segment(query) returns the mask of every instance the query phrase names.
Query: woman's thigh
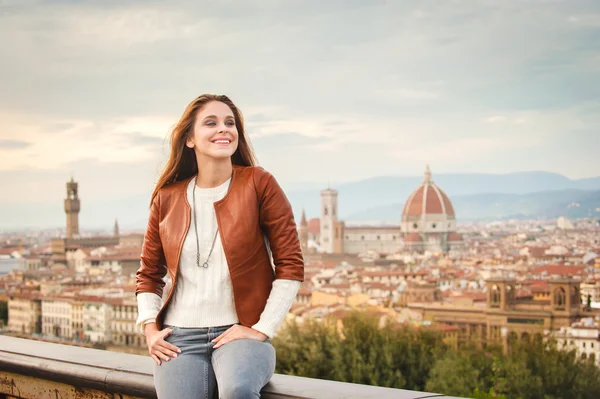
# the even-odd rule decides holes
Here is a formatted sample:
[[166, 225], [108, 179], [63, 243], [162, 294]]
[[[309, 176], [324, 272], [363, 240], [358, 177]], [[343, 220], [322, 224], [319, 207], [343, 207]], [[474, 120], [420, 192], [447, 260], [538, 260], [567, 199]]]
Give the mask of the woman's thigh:
[[212, 363], [218, 386], [219, 396], [224, 399], [251, 398], [259, 398], [261, 389], [268, 383], [274, 373], [276, 356], [275, 350], [269, 339], [263, 342], [249, 339], [240, 339], [228, 343], [215, 350], [212, 355]]
[[164, 340], [181, 348], [181, 352], [176, 358], [172, 358], [168, 361], [162, 361], [160, 366], [155, 364], [154, 369], [154, 381], [158, 399], [180, 398], [185, 399], [207, 399], [212, 398], [216, 385], [216, 381], [210, 358], [210, 345], [207, 341], [207, 335], [198, 333], [201, 329], [191, 329], [174, 327], [173, 332]]

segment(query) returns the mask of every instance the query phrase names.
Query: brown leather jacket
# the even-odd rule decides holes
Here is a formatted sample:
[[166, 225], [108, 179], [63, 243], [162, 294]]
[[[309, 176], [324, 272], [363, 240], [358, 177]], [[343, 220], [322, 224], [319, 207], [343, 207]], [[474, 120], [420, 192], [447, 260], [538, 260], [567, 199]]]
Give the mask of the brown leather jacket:
[[[240, 324], [250, 327], [257, 323], [269, 297], [274, 278], [304, 281], [304, 263], [291, 206], [283, 191], [271, 174], [259, 167], [248, 167], [234, 166], [231, 182], [226, 196], [214, 204], [221, 241], [230, 272], [236, 310]], [[173, 282], [172, 287], [157, 317], [157, 326], [162, 329], [162, 320], [177, 283], [179, 262], [183, 243], [190, 227], [191, 208], [186, 195], [186, 189], [191, 179], [168, 185], [159, 191], [151, 206], [149, 220], [143, 243], [140, 266], [136, 274], [136, 293], [149, 292], [162, 296], [165, 283], [162, 279], [168, 271]], [[273, 272], [267, 246], [264, 239], [265, 235], [269, 242], [275, 268]]]

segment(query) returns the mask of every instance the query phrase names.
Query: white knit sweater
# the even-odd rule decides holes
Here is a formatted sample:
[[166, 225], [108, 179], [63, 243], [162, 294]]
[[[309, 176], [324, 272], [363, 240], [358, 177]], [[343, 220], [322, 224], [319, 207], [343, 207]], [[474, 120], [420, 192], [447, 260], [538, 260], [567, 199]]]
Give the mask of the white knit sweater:
[[[238, 319], [234, 303], [233, 292], [229, 270], [218, 231], [213, 251], [208, 262], [208, 268], [198, 267], [196, 261], [197, 246], [192, 207], [189, 231], [184, 241], [180, 259], [178, 281], [164, 319], [164, 324], [182, 327], [212, 327], [237, 323]], [[231, 179], [216, 188], [196, 188], [196, 211], [201, 265], [206, 261], [217, 229], [217, 224], [213, 203], [223, 198], [227, 192]], [[276, 279], [265, 308], [258, 323], [251, 327], [268, 336], [272, 337], [292, 305], [300, 285], [300, 281]], [[143, 329], [144, 324], [154, 322], [162, 303], [162, 298], [153, 293], [141, 293], [137, 295], [138, 309], [137, 324]], [[196, 180], [192, 179], [187, 188], [188, 202], [193, 205], [192, 193]]]

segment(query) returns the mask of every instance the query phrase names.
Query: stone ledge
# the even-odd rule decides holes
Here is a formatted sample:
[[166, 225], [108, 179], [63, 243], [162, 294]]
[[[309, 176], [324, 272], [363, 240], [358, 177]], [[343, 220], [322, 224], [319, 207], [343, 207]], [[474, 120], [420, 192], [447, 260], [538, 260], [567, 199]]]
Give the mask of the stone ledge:
[[[90, 390], [89, 396], [80, 397], [97, 397], [92, 391], [118, 394], [138, 398], [156, 398], [153, 382], [153, 371], [154, 363], [150, 357], [91, 349], [4, 336], [0, 336], [0, 393], [14, 397], [14, 392], [19, 390], [17, 384], [31, 384], [31, 378], [42, 380], [39, 385], [55, 383], [56, 387], [70, 386], [77, 390]], [[262, 392], [262, 397], [268, 399], [290, 398], [361, 399], [365, 398], [394, 399], [450, 398], [444, 395], [347, 383], [275, 374]], [[23, 379], [14, 379], [15, 375], [28, 377]]]

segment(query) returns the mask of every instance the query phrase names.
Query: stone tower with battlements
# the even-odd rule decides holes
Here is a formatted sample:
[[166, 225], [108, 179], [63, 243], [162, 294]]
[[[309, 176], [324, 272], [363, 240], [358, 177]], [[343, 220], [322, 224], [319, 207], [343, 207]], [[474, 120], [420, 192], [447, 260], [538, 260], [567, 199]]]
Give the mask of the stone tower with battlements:
[[79, 235], [79, 224], [78, 217], [80, 210], [80, 200], [78, 196], [78, 183], [75, 182], [73, 178], [66, 184], [67, 193], [67, 197], [64, 201], [65, 210], [66, 214], [66, 232], [67, 238], [73, 238]]

